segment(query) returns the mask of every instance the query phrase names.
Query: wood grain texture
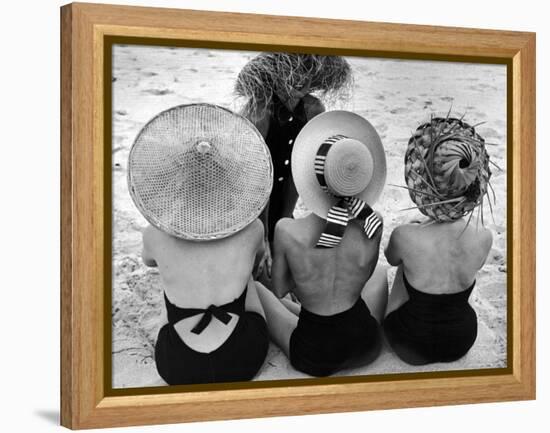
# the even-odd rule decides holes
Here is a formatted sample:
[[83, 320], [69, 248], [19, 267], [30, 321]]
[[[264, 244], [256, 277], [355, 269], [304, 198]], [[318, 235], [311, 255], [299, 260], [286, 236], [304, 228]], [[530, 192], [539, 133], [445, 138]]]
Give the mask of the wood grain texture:
[[[285, 415], [529, 399], [535, 398], [535, 35], [530, 33], [330, 20], [85, 4], [73, 4], [62, 7], [61, 110], [61, 424], [71, 428], [84, 428]], [[245, 43], [264, 50], [266, 46], [322, 52], [348, 50], [365, 55], [380, 53], [397, 57], [450, 56], [483, 60], [487, 58], [511, 62], [512, 161], [509, 184], [513, 196], [511, 221], [513, 254], [511, 264], [513, 297], [511, 330], [513, 369], [509, 374], [478, 376], [381, 381], [366, 383], [271, 387], [248, 389], [108, 397], [104, 384], [104, 290], [106, 273], [103, 244], [112, 234], [105, 232], [104, 181], [103, 105], [103, 52], [105, 36], [130, 36], [219, 43]]]
[[514, 357], [518, 356], [517, 367], [518, 365], [517, 378], [531, 396], [535, 399], [535, 318], [536, 310], [535, 306], [536, 268], [535, 252], [536, 234], [536, 206], [535, 202], [536, 190], [536, 123], [536, 99], [535, 38], [531, 37], [514, 59], [514, 75], [513, 104], [514, 129], [513, 138], [513, 159], [514, 169], [513, 174], [514, 192], [513, 209], [518, 211], [518, 217], [513, 217], [514, 233], [514, 246], [519, 245], [518, 251], [514, 253], [514, 287], [514, 310], [514, 314], [518, 313], [518, 320], [514, 319], [514, 346]]
[[61, 334], [62, 338], [61, 347], [61, 372], [60, 376], [61, 400], [61, 423], [66, 426], [71, 427], [71, 419], [70, 415], [73, 411], [73, 401], [74, 393], [72, 367], [72, 280], [72, 192], [72, 130], [71, 126], [72, 100], [72, 12], [70, 8], [62, 8], [61, 13], [61, 28], [62, 32], [61, 45], [61, 81], [60, 85], [61, 93], [61, 151], [60, 172], [61, 216], [60, 238], [61, 252], [60, 262], [61, 286]]

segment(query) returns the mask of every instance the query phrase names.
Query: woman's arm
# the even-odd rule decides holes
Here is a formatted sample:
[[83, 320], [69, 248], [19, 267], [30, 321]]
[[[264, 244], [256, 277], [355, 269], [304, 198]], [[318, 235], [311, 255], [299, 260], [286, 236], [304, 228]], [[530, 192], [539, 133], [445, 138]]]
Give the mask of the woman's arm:
[[481, 233], [480, 233], [482, 241], [481, 243], [482, 247], [482, 254], [481, 252], [482, 259], [481, 264], [478, 269], [480, 269], [484, 266], [491, 250], [492, 245], [493, 241], [493, 237], [492, 233], [489, 229], [485, 228], [484, 227]]
[[322, 102], [317, 98], [309, 94], [308, 94], [303, 97], [304, 104], [304, 108], [306, 115], [307, 120], [311, 120], [314, 117], [326, 111], [326, 110]]
[[257, 107], [253, 109], [248, 110], [246, 106], [240, 113], [240, 114], [247, 118], [255, 126], [265, 139], [267, 136], [269, 129], [270, 111], [269, 107], [265, 107]]
[[275, 226], [274, 241], [274, 254], [272, 272], [272, 290], [275, 295], [280, 298], [284, 297], [287, 293], [293, 289], [294, 283], [285, 254], [285, 235], [284, 228], [281, 223], [285, 221], [281, 221]]
[[298, 195], [292, 175], [290, 175], [285, 181], [283, 192], [283, 201], [280, 208], [280, 213], [281, 217], [293, 218], [293, 214], [297, 203]]
[[401, 265], [402, 261], [399, 249], [399, 245], [401, 241], [402, 233], [402, 227], [398, 227], [393, 230], [391, 235], [387, 246], [385, 250], [385, 255], [387, 260], [390, 265], [395, 266]]
[[262, 265], [262, 261], [265, 255], [267, 245], [265, 239], [265, 228], [260, 217], [254, 222], [259, 228], [258, 230], [259, 232], [256, 243], [256, 249], [254, 262], [253, 275], [257, 271], [258, 267]]
[[142, 246], [143, 244], [142, 253], [142, 259], [145, 265], [151, 267], [156, 267], [157, 263], [154, 258], [152, 250], [152, 238], [154, 229], [150, 225], [142, 231]]

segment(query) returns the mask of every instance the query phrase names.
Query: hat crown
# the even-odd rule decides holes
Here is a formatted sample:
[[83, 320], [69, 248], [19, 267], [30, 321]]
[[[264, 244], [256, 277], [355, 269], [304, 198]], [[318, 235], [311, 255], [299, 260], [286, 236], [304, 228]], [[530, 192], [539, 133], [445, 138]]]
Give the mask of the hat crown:
[[[291, 161], [293, 178], [297, 191], [307, 208], [322, 218], [326, 218], [329, 210], [338, 198], [329, 191], [326, 174], [328, 174], [330, 185], [342, 195], [357, 198], [366, 202], [371, 206], [375, 203], [383, 189], [386, 176], [386, 166], [384, 150], [380, 137], [373, 126], [364, 117], [348, 111], [336, 110], [319, 114], [309, 121], [301, 130], [294, 143]], [[371, 162], [360, 162], [366, 157], [356, 157], [358, 167], [367, 167], [364, 174], [357, 177], [363, 181], [352, 189], [340, 189], [339, 184], [332, 179], [330, 168], [325, 172], [326, 160], [321, 164], [311, 163], [320, 155], [321, 145], [336, 137], [349, 139], [351, 143], [359, 144], [368, 149], [366, 158], [370, 158]], [[332, 145], [325, 155], [328, 156], [329, 152], [335, 152], [329, 159], [337, 156], [339, 146], [347, 142], [343, 141]], [[353, 163], [343, 164], [350, 173], [362, 171], [355, 167]], [[320, 183], [320, 172], [321, 166], [325, 186]], [[359, 190], [359, 193], [352, 194]]]
[[203, 141], [199, 141], [196, 146], [196, 149], [199, 153], [204, 154], [209, 153], [212, 148], [211, 144], [207, 141], [201, 140]]
[[371, 180], [373, 172], [373, 159], [370, 151], [361, 141], [351, 138], [342, 138], [332, 145], [327, 154], [326, 159], [324, 173], [328, 189], [333, 195], [340, 196], [354, 196], [365, 190]]

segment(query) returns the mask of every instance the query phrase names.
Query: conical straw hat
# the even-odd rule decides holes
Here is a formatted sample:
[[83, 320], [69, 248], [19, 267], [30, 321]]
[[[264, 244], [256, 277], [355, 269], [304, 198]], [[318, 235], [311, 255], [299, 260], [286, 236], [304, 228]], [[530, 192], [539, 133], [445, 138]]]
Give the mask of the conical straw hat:
[[[292, 172], [297, 191], [307, 208], [322, 218], [326, 218], [329, 210], [338, 200], [337, 196], [351, 196], [361, 199], [371, 206], [376, 202], [384, 187], [386, 175], [386, 163], [383, 145], [379, 136], [374, 127], [364, 118], [354, 113], [346, 111], [331, 111], [320, 114], [307, 123], [296, 138], [292, 154]], [[332, 137], [338, 137], [326, 156], [324, 174], [329, 193], [322, 188], [315, 173], [315, 159], [321, 145]]]
[[128, 185], [131, 197], [139, 210], [153, 226], [175, 237], [191, 240], [212, 240], [227, 237], [241, 230], [257, 218], [268, 201], [273, 181], [273, 169], [269, 151], [260, 133], [247, 119], [221, 107], [208, 104], [193, 104], [174, 107], [160, 113], [147, 123], [138, 134], [130, 151], [128, 165]]

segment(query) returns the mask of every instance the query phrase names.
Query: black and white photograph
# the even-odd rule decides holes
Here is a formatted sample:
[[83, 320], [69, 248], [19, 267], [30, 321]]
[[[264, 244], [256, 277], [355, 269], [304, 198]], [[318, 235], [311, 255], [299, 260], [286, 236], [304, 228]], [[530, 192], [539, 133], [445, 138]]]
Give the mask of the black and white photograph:
[[507, 65], [484, 63], [118, 44], [112, 48], [112, 389], [409, 373], [507, 368]]

